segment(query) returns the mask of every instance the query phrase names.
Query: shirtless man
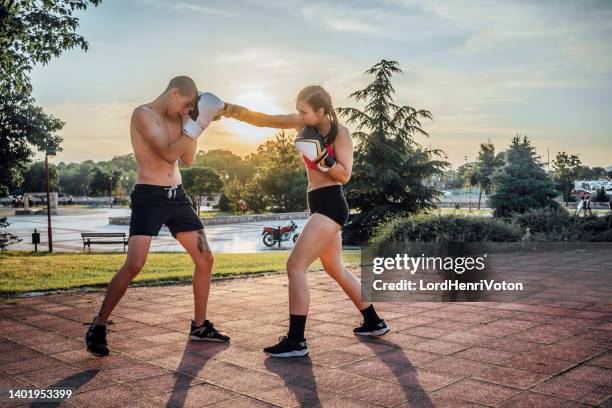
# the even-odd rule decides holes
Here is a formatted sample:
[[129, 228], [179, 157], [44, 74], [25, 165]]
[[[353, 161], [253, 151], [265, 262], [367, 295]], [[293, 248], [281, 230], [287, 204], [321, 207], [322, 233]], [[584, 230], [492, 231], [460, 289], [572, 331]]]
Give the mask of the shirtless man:
[[224, 106], [222, 101], [210, 93], [199, 93], [193, 80], [188, 77], [181, 76], [172, 79], [164, 92], [153, 101], [135, 109], [131, 119], [130, 130], [131, 140], [137, 164], [137, 176], [135, 188], [131, 195], [131, 205], [132, 209], [127, 256], [125, 262], [112, 279], [109, 285], [98, 315], [93, 320], [85, 336], [88, 351], [97, 356], [107, 356], [110, 352], [106, 338], [106, 325], [108, 317], [125, 293], [130, 283], [144, 266], [150, 247], [152, 236], [157, 236], [164, 223], [172, 234], [190, 255], [195, 265], [193, 287], [195, 311], [189, 339], [223, 342], [229, 341], [229, 337], [216, 330], [211, 322], [205, 319], [213, 264], [213, 255], [207, 242], [202, 223], [192, 207], [190, 199], [182, 187], [178, 163], [179, 158], [185, 165], [191, 165], [195, 157], [197, 145], [196, 140], [212, 120], [217, 119]]

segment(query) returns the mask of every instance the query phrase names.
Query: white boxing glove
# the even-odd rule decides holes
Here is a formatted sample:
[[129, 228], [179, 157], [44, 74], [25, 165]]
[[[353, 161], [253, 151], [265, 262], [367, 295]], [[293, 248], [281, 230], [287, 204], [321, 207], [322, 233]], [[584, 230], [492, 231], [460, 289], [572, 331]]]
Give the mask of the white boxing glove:
[[215, 95], [209, 92], [198, 92], [198, 99], [193, 109], [183, 124], [183, 133], [191, 138], [196, 139], [200, 136], [214, 118], [218, 116], [223, 112], [225, 105], [223, 101]]

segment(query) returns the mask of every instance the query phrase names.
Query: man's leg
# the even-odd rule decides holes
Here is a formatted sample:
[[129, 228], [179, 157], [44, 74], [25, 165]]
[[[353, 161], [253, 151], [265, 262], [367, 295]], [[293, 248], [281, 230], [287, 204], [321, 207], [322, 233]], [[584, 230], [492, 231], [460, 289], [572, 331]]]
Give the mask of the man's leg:
[[207, 311], [207, 305], [209, 296], [214, 258], [205, 234], [204, 229], [199, 230], [177, 233], [176, 238], [190, 255], [195, 265], [194, 270], [193, 286], [194, 300], [194, 317], [191, 325], [191, 329], [189, 339], [201, 341], [226, 342], [230, 340], [229, 336], [220, 333], [206, 317]]
[[199, 327], [206, 319], [207, 304], [210, 290], [212, 272], [214, 257], [208, 244], [204, 230], [202, 229], [195, 231], [177, 233], [176, 238], [185, 249], [191, 257], [195, 265], [193, 282], [194, 304], [194, 321]]
[[152, 236], [136, 235], [129, 238], [128, 251], [126, 259], [122, 267], [116, 273], [109, 284], [106, 292], [105, 297], [94, 323], [98, 325], [106, 325], [108, 318], [113, 310], [124, 295], [130, 283], [140, 271], [144, 265], [149, 252]]
[[87, 350], [91, 353], [97, 356], [107, 356], [110, 352], [106, 337], [106, 325], [108, 317], [125, 293], [130, 283], [133, 279], [143, 267], [150, 247], [151, 237], [149, 236], [136, 235], [131, 237], [128, 244], [128, 252], [126, 260], [123, 265], [117, 272], [109, 284], [102, 304], [99, 313], [89, 327], [85, 335], [85, 339]]

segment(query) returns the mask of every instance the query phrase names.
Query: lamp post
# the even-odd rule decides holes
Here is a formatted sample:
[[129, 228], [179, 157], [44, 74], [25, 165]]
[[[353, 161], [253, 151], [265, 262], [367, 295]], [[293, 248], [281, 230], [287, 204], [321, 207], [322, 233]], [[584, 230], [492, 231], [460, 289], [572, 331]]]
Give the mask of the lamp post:
[[110, 208], [112, 208], [113, 203], [112, 190], [113, 192], [112, 181], [112, 176], [110, 176], [109, 179], [110, 185], [110, 189], [109, 193], [110, 197]]
[[49, 158], [53, 158], [56, 154], [55, 150], [48, 148], [45, 154], [45, 170], [47, 203], [47, 210], [48, 232], [48, 251], [53, 252], [52, 232], [51, 221], [51, 214], [50, 191], [50, 179], [48, 163]]

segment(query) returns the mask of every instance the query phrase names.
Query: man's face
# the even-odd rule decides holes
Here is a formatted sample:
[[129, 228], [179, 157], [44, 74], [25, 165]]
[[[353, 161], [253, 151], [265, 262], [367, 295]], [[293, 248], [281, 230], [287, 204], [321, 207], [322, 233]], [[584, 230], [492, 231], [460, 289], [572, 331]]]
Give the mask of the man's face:
[[195, 93], [187, 96], [181, 94], [178, 89], [172, 89], [171, 94], [170, 112], [168, 113], [184, 116], [188, 115], [193, 108], [195, 104], [197, 96]]

